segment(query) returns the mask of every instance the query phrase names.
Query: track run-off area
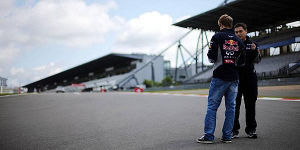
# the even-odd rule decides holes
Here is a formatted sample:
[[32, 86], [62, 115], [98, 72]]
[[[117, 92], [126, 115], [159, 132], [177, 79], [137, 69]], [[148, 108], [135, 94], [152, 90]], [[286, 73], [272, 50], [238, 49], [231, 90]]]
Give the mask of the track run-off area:
[[31, 94], [0, 97], [0, 149], [94, 149], [138, 150], [145, 149], [168, 149], [172, 150], [181, 149], [187, 150], [210, 149], [300, 149], [299, 137], [300, 129], [300, 101], [297, 99], [267, 98], [261, 97], [257, 100], [256, 113], [258, 125], [257, 131], [258, 139], [248, 139], [243, 131], [245, 127], [245, 115], [244, 103], [241, 107], [241, 123], [240, 138], [236, 139], [230, 144], [225, 144], [220, 141], [222, 134], [222, 128], [225, 109], [223, 101], [219, 108], [217, 115], [217, 127], [215, 133], [216, 138], [213, 145], [205, 145], [196, 143], [196, 139], [203, 134], [204, 118], [206, 113], [207, 99], [207, 95], [191, 94], [153, 93], [110, 92], [112, 93], [69, 93], [57, 94], [53, 93]]

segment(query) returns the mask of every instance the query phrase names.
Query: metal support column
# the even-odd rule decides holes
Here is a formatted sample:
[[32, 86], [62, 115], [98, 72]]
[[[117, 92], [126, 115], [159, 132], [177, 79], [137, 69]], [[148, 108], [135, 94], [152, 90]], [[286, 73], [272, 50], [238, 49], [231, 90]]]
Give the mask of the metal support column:
[[151, 69], [152, 75], [151, 73], [152, 77], [152, 80], [154, 83], [155, 79], [155, 74], [154, 65], [152, 61], [151, 65]]
[[196, 75], [198, 72], [198, 58], [199, 52], [198, 54], [199, 50], [199, 45], [201, 34], [201, 32], [200, 32], [198, 37], [196, 49], [196, 55], [195, 59], [196, 63], [195, 70], [196, 68]]
[[[176, 56], [176, 60], [175, 71], [175, 75], [174, 80], [176, 83], [177, 79], [177, 73], [178, 69], [177, 71], [178, 67], [177, 69], [178, 61], [178, 53], [179, 49], [177, 48]], [[178, 47], [179, 47], [179, 46], [178, 45]]]
[[202, 46], [202, 51], [201, 49], [202, 56], [201, 69], [201, 73], [204, 69], [204, 51], [203, 53], [204, 49], [203, 36], [204, 32], [203, 34], [203, 30], [201, 30], [201, 34], [202, 38], [201, 36]]
[[187, 66], [186, 65], [183, 54], [181, 48], [181, 44], [179, 41], [178, 49], [180, 52], [184, 66], [185, 71], [186, 75], [186, 78], [188, 78]]

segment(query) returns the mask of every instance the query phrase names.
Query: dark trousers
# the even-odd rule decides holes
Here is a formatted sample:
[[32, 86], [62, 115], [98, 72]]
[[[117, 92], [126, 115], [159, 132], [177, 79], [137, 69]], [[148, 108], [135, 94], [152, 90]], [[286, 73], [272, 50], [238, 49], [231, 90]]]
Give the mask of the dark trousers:
[[257, 123], [255, 117], [255, 112], [256, 102], [258, 93], [257, 82], [257, 77], [255, 73], [250, 73], [252, 74], [240, 74], [240, 79], [236, 101], [235, 114], [234, 124], [233, 131], [237, 133], [240, 128], [239, 118], [240, 112], [240, 108], [241, 104], [242, 96], [244, 96], [244, 101], [246, 113], [246, 127], [245, 129], [246, 133], [250, 132], [254, 132], [256, 131]]

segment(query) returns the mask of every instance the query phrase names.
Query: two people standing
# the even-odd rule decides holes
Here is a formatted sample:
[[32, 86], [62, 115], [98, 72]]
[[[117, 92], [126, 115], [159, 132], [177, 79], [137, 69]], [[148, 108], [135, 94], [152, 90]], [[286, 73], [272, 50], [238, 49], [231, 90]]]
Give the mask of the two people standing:
[[[225, 114], [225, 119], [222, 131], [223, 135], [221, 140], [226, 143], [231, 143], [232, 136], [237, 137], [239, 128], [238, 116], [235, 110], [240, 107], [240, 102], [236, 102], [236, 98], [240, 98], [243, 93], [245, 96], [245, 90], [239, 88], [239, 77], [241, 73], [239, 68], [246, 68], [250, 65], [247, 65], [247, 61], [254, 62], [248, 59], [249, 55], [247, 51], [249, 47], [245, 41], [238, 33], [236, 36], [234, 30], [232, 29], [233, 25], [233, 18], [225, 14], [220, 17], [218, 21], [218, 24], [220, 28], [220, 32], [216, 33], [212, 38], [210, 43], [209, 50], [207, 55], [209, 59], [214, 65], [213, 77], [210, 84], [206, 117], [205, 116], [204, 134], [201, 138], [197, 139], [197, 142], [202, 143], [213, 143], [214, 137], [214, 133], [216, 125], [216, 116], [217, 110], [222, 100], [223, 95], [225, 98], [225, 105], [226, 109]], [[253, 138], [258, 136], [255, 134], [256, 122], [255, 123], [255, 128], [253, 121], [249, 121], [249, 126], [247, 123], [246, 133]], [[253, 104], [252, 102], [249, 111], [249, 120], [253, 120]], [[257, 45], [250, 43], [250, 50], [255, 49], [258, 53]], [[248, 86], [243, 79], [241, 88], [244, 84], [244, 86]], [[256, 82], [256, 98], [257, 96], [257, 80]], [[255, 56], [255, 61], [257, 58], [253, 53], [253, 57]], [[255, 111], [255, 101], [254, 103], [254, 113]], [[251, 42], [248, 37], [248, 43]], [[254, 114], [254, 121], [255, 119], [255, 112]], [[248, 98], [252, 100], [254, 98]]]

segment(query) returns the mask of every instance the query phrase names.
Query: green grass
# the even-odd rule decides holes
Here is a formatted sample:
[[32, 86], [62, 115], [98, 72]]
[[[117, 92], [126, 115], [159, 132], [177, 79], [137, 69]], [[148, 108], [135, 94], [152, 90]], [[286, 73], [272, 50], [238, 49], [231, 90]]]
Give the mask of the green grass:
[[16, 93], [0, 93], [0, 96], [11, 95], [16, 95]]
[[202, 90], [209, 90], [207, 89], [190, 89], [186, 90], [164, 90], [150, 91], [146, 91], [144, 92], [153, 93], [161, 93], [170, 92], [179, 91], [177, 92], [183, 91], [181, 92], [189, 91]]

